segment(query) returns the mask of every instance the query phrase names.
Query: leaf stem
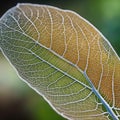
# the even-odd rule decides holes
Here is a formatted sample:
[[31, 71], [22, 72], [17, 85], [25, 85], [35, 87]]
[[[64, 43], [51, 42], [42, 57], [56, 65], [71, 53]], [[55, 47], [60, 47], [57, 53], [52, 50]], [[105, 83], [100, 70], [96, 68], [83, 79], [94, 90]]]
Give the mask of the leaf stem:
[[114, 119], [112, 120], [119, 120], [118, 117], [114, 112], [110, 106], [105, 100], [99, 93], [96, 88], [95, 88], [93, 84], [87, 75], [85, 71], [84, 73], [83, 73], [87, 81], [89, 82], [93, 92], [94, 92], [94, 94], [98, 97], [101, 102], [105, 107], [110, 116]]

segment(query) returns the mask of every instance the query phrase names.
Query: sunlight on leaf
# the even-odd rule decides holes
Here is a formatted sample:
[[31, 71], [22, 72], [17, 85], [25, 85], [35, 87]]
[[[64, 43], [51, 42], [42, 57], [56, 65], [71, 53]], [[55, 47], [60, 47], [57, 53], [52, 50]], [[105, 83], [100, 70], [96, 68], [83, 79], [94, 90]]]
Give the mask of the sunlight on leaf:
[[71, 11], [67, 10], [63, 10], [58, 8], [45, 5], [22, 4], [18, 4], [16, 7], [12, 8], [1, 17], [0, 22], [0, 47], [3, 53], [10, 62], [13, 65], [21, 79], [25, 82], [38, 93], [44, 97], [44, 98], [51, 106], [55, 111], [67, 119], [76, 120], [118, 120], [120, 119], [120, 59], [110, 44], [97, 29], [86, 20], [77, 14]]

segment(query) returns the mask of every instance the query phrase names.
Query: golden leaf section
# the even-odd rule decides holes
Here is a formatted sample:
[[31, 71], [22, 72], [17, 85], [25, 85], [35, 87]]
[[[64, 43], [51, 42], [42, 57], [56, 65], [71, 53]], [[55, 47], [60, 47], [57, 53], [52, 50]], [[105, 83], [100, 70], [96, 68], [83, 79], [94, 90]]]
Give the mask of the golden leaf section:
[[39, 6], [23, 5], [19, 5], [17, 8], [18, 11], [22, 13], [20, 18], [24, 21], [22, 23], [24, 32], [37, 41], [42, 45], [48, 48], [62, 57], [71, 62], [75, 65], [79, 67], [82, 71], [85, 71], [95, 87], [101, 94], [110, 104], [110, 105], [115, 107], [118, 108], [120, 107], [120, 61], [118, 57], [108, 42], [92, 25], [75, 13], [70, 11], [69, 11], [47, 6]]

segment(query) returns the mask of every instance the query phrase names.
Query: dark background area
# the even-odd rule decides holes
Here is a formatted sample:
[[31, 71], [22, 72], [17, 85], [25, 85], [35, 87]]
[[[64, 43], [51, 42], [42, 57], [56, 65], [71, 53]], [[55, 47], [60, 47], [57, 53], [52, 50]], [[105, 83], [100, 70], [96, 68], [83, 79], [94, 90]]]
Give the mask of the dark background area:
[[[0, 120], [52, 120], [64, 120], [64, 118], [63, 118], [53, 111], [48, 104], [44, 101], [42, 97], [41, 97], [18, 78], [15, 72], [0, 52]], [[0, 17], [9, 9], [14, 6], [18, 3], [26, 3], [45, 4], [55, 6], [60, 8], [67, 9], [75, 11], [82, 16], [92, 23], [95, 26], [99, 29], [110, 42], [120, 57], [120, 1], [118, 0], [23, 0], [11, 0], [5, 1], [7, 0], [1, 0], [0, 3]]]

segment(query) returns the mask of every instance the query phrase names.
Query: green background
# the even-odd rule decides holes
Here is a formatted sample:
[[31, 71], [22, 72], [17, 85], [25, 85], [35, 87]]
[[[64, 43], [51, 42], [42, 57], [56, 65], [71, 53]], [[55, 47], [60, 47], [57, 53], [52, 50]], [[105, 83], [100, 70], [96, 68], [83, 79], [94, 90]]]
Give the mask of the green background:
[[[9, 119], [15, 120], [19, 120], [17, 119], [24, 120], [64, 120], [64, 118], [63, 118], [56, 113], [50, 107], [44, 100], [41, 96], [40, 96], [17, 77], [16, 73], [13, 68], [12, 68], [8, 62], [0, 52], [0, 120], [11, 120]], [[0, 2], [0, 16], [1, 16], [10, 8], [16, 5], [16, 3], [21, 2], [27, 3], [46, 4], [58, 7], [75, 11], [89, 21], [102, 32], [104, 36], [108, 39], [120, 57], [120, 1], [118, 0], [55, 0], [38, 0], [18, 1], [12, 1], [14, 0], [6, 1], [5, 0]]]

